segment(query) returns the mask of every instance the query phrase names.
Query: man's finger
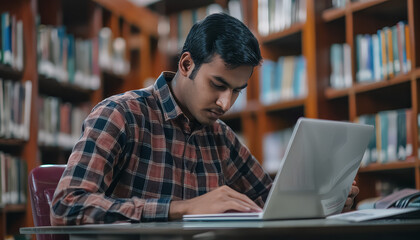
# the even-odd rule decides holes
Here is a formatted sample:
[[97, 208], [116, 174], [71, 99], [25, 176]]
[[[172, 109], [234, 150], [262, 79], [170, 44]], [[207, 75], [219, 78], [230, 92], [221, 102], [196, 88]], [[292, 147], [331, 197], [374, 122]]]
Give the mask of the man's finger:
[[244, 194], [239, 193], [232, 189], [229, 189], [232, 191], [229, 191], [229, 197], [231, 197], [235, 199], [240, 200], [240, 201], [248, 204], [252, 209], [256, 211], [260, 211], [261, 209], [257, 204], [250, 199]]

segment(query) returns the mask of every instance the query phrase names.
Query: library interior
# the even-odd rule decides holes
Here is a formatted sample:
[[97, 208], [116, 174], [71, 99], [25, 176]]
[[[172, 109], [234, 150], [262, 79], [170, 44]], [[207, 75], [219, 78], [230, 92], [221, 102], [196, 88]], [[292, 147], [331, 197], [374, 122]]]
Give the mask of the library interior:
[[213, 13], [224, 12], [242, 21], [256, 37], [260, 45], [263, 61], [254, 71], [245, 90], [241, 92], [234, 105], [221, 119], [232, 129], [273, 178], [280, 166], [295, 124], [300, 117], [352, 122], [373, 125], [376, 130], [368, 145], [356, 177], [357, 186], [360, 190], [352, 209], [368, 208], [383, 197], [404, 189], [420, 190], [420, 45], [420, 1], [412, 0], [202, 0], [196, 1], [176, 0], [8, 0], [0, 2], [0, 240], [29, 238], [19, 233], [20, 228], [34, 226], [28, 182], [29, 172], [39, 166], [49, 164], [66, 164], [75, 143], [80, 136], [82, 123], [94, 106], [106, 98], [130, 90], [151, 86], [163, 71], [176, 71], [180, 52], [189, 31], [194, 23]]

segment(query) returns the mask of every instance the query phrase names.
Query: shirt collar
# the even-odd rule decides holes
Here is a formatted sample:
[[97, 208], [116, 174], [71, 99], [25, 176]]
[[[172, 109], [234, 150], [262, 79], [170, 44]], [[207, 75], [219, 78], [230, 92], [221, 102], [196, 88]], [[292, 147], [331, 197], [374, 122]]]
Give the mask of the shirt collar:
[[167, 71], [169, 72], [162, 72], [161, 74], [156, 81], [154, 85], [154, 89], [159, 102], [161, 102], [165, 120], [167, 121], [173, 119], [174, 119], [181, 115], [184, 115], [181, 109], [176, 102], [174, 97], [169, 87], [168, 83], [171, 82], [175, 75], [175, 74], [176, 73], [172, 72]]

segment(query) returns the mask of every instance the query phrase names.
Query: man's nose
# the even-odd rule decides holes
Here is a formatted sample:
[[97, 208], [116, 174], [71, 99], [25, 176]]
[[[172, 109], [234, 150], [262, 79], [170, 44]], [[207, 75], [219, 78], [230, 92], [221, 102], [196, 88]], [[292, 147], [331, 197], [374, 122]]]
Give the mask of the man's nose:
[[228, 111], [231, 105], [232, 93], [233, 92], [229, 89], [227, 89], [227, 90], [220, 94], [220, 95], [216, 103], [219, 107], [221, 107], [224, 112]]

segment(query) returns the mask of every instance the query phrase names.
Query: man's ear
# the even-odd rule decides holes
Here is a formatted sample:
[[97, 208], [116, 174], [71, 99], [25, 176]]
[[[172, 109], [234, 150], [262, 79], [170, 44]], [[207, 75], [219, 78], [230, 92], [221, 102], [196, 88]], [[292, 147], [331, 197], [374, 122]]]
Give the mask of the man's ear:
[[178, 65], [178, 71], [185, 77], [191, 76], [190, 75], [193, 70], [195, 66], [190, 53], [188, 52], [184, 52], [181, 56]]

